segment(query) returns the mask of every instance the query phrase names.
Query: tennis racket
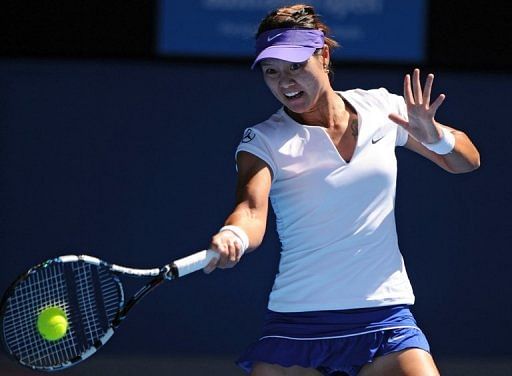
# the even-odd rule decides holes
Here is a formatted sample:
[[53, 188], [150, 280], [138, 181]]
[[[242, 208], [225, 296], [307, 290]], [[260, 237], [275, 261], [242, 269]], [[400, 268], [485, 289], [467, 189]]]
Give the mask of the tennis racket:
[[[67, 255], [48, 260], [33, 267], [19, 277], [4, 294], [0, 306], [0, 320], [3, 344], [9, 355], [22, 365], [36, 370], [47, 371], [54, 371], [68, 368], [90, 357], [108, 341], [127, 314], [142, 298], [166, 280], [175, 279], [204, 268], [217, 254], [210, 250], [204, 250], [178, 260], [161, 268], [147, 269], [135, 269], [108, 263], [97, 258], [85, 255]], [[68, 323], [64, 336], [57, 340], [46, 340], [40, 333], [37, 327], [38, 316], [49, 307], [57, 307], [65, 313]], [[118, 275], [126, 275], [138, 277], [154, 277], [141, 288], [130, 299], [125, 300], [122, 283]]]

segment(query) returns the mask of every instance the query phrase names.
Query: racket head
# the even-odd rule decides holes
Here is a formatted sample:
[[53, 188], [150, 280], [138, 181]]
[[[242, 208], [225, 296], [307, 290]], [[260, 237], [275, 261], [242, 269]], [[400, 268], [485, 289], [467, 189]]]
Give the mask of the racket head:
[[[112, 273], [107, 264], [93, 257], [68, 255], [49, 260], [31, 268], [16, 279], [4, 294], [0, 306], [0, 319], [1, 339], [7, 353], [19, 363], [32, 369], [44, 371], [54, 371], [70, 367], [89, 357], [111, 338], [113, 332], [112, 323], [124, 303], [123, 287], [118, 277]], [[37, 318], [44, 309], [54, 306], [59, 307], [65, 312], [68, 322], [68, 328], [65, 335], [60, 340], [50, 341], [44, 339], [37, 329]]]

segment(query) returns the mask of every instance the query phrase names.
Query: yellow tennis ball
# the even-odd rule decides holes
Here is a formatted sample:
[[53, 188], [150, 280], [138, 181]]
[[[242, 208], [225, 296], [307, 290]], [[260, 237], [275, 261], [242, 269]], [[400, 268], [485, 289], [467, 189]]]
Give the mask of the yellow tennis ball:
[[45, 339], [49, 341], [57, 341], [65, 336], [68, 328], [68, 323], [66, 315], [63, 309], [59, 307], [55, 306], [50, 307], [46, 308], [39, 314], [37, 321], [37, 328], [40, 335]]

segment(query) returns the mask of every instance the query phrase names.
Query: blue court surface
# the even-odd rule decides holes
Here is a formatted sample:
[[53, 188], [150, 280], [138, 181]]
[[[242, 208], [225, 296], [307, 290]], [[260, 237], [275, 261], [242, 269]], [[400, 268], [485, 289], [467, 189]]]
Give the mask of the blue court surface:
[[[109, 376], [113, 375], [134, 376], [186, 375], [191, 376], [230, 376], [245, 375], [242, 371], [237, 368], [229, 357], [193, 357], [189, 356], [179, 357], [139, 357], [135, 356], [117, 357], [105, 357], [98, 353], [95, 357], [71, 369], [53, 374], [67, 376]], [[512, 358], [483, 358], [481, 359], [438, 359], [437, 363], [442, 375], [455, 376], [504, 376], [512, 374]], [[30, 376], [41, 375], [42, 373], [29, 370], [8, 359], [2, 354], [0, 358], [0, 376]]]

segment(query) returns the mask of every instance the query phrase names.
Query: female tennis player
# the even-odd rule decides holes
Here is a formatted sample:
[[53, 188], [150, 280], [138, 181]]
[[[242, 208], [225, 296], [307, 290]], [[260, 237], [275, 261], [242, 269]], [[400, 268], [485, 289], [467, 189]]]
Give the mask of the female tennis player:
[[279, 268], [270, 296], [261, 338], [247, 349], [237, 362], [242, 368], [253, 375], [437, 375], [438, 371], [431, 355], [428, 342], [409, 309], [415, 300], [398, 245], [394, 214], [397, 166], [394, 147], [401, 146], [420, 154], [451, 173], [463, 173], [479, 168], [479, 153], [465, 133], [438, 123], [434, 117], [445, 96], [430, 99], [434, 77], [430, 73], [422, 87], [419, 69], [405, 76], [403, 96], [391, 94], [385, 89], [333, 91], [330, 79], [331, 49], [338, 45], [329, 35], [329, 30], [310, 5], [296, 5], [272, 11], [260, 24], [256, 41], [256, 58], [252, 67], [261, 69], [265, 83], [283, 106], [265, 121], [246, 130], [236, 152], [238, 173], [237, 204], [220, 231], [212, 237], [211, 248], [220, 254], [220, 258], [206, 266], [205, 271], [235, 266], [245, 251], [252, 251], [260, 245], [265, 231], [269, 197], [276, 216], [277, 228], [282, 247]]

